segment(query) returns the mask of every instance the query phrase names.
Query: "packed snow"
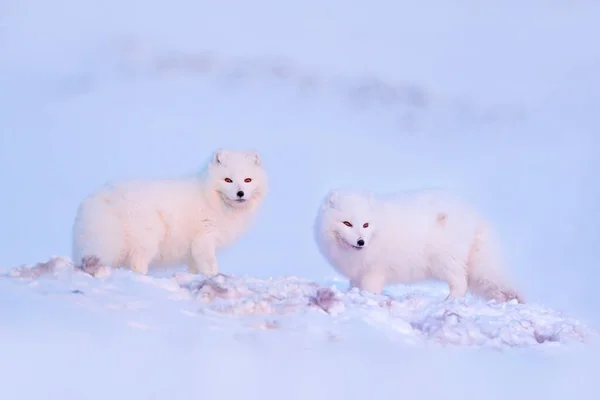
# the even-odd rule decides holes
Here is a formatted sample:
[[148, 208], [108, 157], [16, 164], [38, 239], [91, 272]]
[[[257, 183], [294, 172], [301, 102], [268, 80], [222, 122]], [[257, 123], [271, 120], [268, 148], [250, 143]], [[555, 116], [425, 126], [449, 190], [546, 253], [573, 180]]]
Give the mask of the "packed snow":
[[[4, 190], [0, 200], [0, 399], [207, 399], [391, 399], [400, 398], [501, 399], [597, 399], [600, 395], [596, 381], [600, 362], [597, 245], [600, 238], [599, 171], [600, 48], [594, 44], [599, 34], [600, 4], [590, 1], [377, 1], [353, 5], [340, 1], [138, 1], [8, 0], [0, 3], [0, 175]], [[388, 287], [380, 297], [350, 289], [318, 253], [311, 231], [319, 200], [331, 187], [351, 187], [384, 193], [435, 187], [450, 188], [481, 211], [500, 234], [511, 274], [524, 293], [526, 304], [487, 302], [473, 296], [446, 302], [447, 284], [432, 282]], [[98, 264], [74, 265], [65, 255], [71, 254], [71, 229], [78, 202], [101, 184], [121, 179], [177, 176], [197, 170], [217, 147], [255, 148], [261, 152], [272, 188], [254, 226], [237, 244], [218, 255], [221, 274], [215, 277], [187, 274], [184, 268], [151, 271], [148, 277]]]
[[[71, 301], [82, 307], [138, 311], [149, 307], [143, 287], [149, 285], [162, 289], [162, 300], [156, 292], [157, 301], [187, 302], [185, 313], [173, 311], [173, 307], [168, 307], [170, 313], [179, 314], [184, 318], [192, 313], [209, 317], [212, 323], [222, 325], [235, 321], [243, 326], [265, 329], [290, 330], [309, 334], [318, 325], [320, 340], [343, 341], [345, 327], [351, 324], [363, 324], [381, 332], [388, 340], [412, 345], [425, 344], [483, 346], [500, 350], [512, 347], [534, 347], [544, 343], [559, 345], [574, 342], [586, 342], [600, 333], [571, 317], [539, 305], [519, 305], [515, 300], [508, 303], [486, 302], [472, 298], [443, 301], [448, 291], [442, 287], [432, 289], [427, 287], [404, 288], [380, 295], [369, 294], [354, 288], [348, 290], [347, 283], [338, 279], [329, 279], [319, 283], [293, 276], [264, 279], [230, 276], [225, 274], [209, 277], [179, 272], [168, 278], [145, 276], [119, 270], [115, 272], [97, 262], [76, 266], [68, 258], [54, 257], [48, 261], [13, 269], [5, 276], [24, 283], [48, 297], [71, 293]], [[151, 326], [130, 320], [129, 325], [143, 329], [165, 329], [165, 326]], [[323, 313], [331, 317], [327, 322], [314, 319]]]

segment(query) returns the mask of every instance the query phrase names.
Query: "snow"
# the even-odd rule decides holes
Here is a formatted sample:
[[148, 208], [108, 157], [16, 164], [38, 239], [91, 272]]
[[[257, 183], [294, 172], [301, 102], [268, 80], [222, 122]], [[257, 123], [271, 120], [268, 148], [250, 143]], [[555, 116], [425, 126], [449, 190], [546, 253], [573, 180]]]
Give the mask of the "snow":
[[[600, 277], [595, 250], [600, 234], [597, 109], [600, 104], [600, 51], [595, 44], [600, 7], [595, 1], [379, 1], [354, 5], [339, 1], [139, 1], [5, 0], [0, 5], [0, 175], [5, 190], [0, 198], [0, 377], [1, 399], [212, 398], [424, 398], [599, 398], [595, 380], [600, 353], [597, 339], [600, 316], [596, 299]], [[387, 192], [424, 187], [450, 187], [481, 210], [497, 228], [505, 245], [510, 271], [526, 294], [527, 304], [498, 304], [471, 297], [443, 303], [448, 287], [434, 283], [389, 287], [381, 297], [349, 290], [317, 252], [310, 229], [322, 194], [335, 185]], [[106, 180], [174, 176], [198, 169], [216, 147], [254, 147], [263, 153], [272, 189], [256, 224], [240, 242], [218, 256], [223, 275], [209, 280], [180, 270], [155, 271], [145, 278], [129, 271], [75, 268], [64, 255], [70, 254], [70, 229], [79, 200]]]
[[[315, 282], [293, 276], [262, 279], [249, 276], [222, 275], [206, 277], [178, 271], [145, 277], [126, 270], [110, 270], [105, 267], [83, 270], [64, 257], [53, 257], [46, 262], [9, 269], [0, 281], [3, 295], [12, 300], [4, 313], [1, 337], [6, 345], [2, 350], [3, 395], [7, 398], [24, 398], [41, 393], [45, 398], [180, 398], [195, 393], [204, 396], [271, 398], [339, 397], [392, 396], [398, 391], [428, 398], [459, 390], [458, 379], [492, 398], [521, 395], [523, 390], [556, 395], [583, 373], [593, 376], [571, 361], [563, 351], [595, 341], [599, 332], [570, 317], [542, 306], [487, 302], [471, 298], [442, 303], [448, 289], [423, 285], [386, 291], [381, 297], [346, 289], [347, 284], [334, 277]], [[560, 377], [552, 381], [531, 371], [542, 363], [549, 373], [561, 363]], [[503, 357], [470, 352], [468, 348], [498, 351]], [[527, 385], [501, 382], [509, 369], [515, 372], [507, 375]], [[541, 359], [542, 354], [554, 355], [555, 359]], [[481, 375], [481, 381], [469, 382]]]
[[[75, 304], [91, 308], [105, 307], [112, 309], [140, 311], [149, 285], [164, 291], [162, 297], [174, 301], [187, 302], [185, 317], [198, 313], [209, 316], [218, 325], [233, 318], [245, 325], [261, 329], [275, 329], [303, 331], [308, 335], [317, 333], [308, 328], [316, 315], [326, 314], [333, 317], [319, 328], [317, 337], [330, 340], [342, 340], [344, 336], [343, 326], [360, 324], [370, 326], [385, 333], [391, 340], [412, 345], [432, 343], [447, 345], [487, 346], [501, 350], [506, 347], [533, 347], [546, 342], [558, 343], [583, 342], [596, 337], [600, 332], [582, 325], [579, 321], [539, 305], [523, 306], [514, 301], [507, 303], [486, 302], [475, 299], [461, 299], [443, 302], [447, 289], [426, 287], [395, 290], [379, 296], [347, 288], [347, 282], [332, 278], [319, 283], [292, 276], [264, 279], [245, 276], [239, 277], [222, 274], [212, 277], [180, 272], [168, 277], [145, 276], [118, 270], [114, 276], [108, 267], [96, 264], [91, 269], [86, 266], [75, 266], [68, 258], [54, 257], [48, 261], [31, 266], [26, 265], [9, 271], [7, 277], [25, 281], [37, 291], [42, 291], [47, 297], [57, 293], [72, 293]], [[130, 301], [112, 302], [116, 293], [137, 293]], [[141, 329], [165, 329], [130, 320], [128, 325]], [[49, 276], [60, 281], [52, 287], [45, 282]], [[81, 301], [82, 296], [92, 298]]]

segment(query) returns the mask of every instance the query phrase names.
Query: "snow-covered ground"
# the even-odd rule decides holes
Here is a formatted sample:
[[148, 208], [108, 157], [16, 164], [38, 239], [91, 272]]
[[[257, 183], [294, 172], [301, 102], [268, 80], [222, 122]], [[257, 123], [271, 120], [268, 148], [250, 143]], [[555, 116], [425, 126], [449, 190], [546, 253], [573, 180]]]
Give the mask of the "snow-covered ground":
[[[600, 280], [595, 249], [600, 238], [600, 167], [597, 111], [600, 106], [599, 4], [592, 1], [375, 1], [359, 5], [337, 0], [177, 1], [5, 0], [0, 3], [0, 176], [4, 189], [0, 209], [0, 399], [155, 399], [200, 397], [226, 399], [425, 398], [597, 398], [599, 304], [596, 297]], [[320, 198], [331, 186], [348, 186], [386, 192], [423, 187], [449, 187], [477, 206], [495, 224], [505, 244], [510, 271], [524, 291], [529, 304], [494, 304], [471, 298], [443, 303], [447, 287], [431, 283], [389, 288], [382, 297], [350, 292], [318, 253], [312, 238], [312, 224]], [[154, 271], [147, 278], [122, 270], [94, 278], [59, 256], [70, 255], [70, 229], [79, 200], [106, 180], [180, 175], [198, 169], [216, 147], [253, 147], [260, 150], [270, 174], [271, 191], [257, 223], [239, 243], [219, 256], [223, 276], [208, 280], [176, 270]]]

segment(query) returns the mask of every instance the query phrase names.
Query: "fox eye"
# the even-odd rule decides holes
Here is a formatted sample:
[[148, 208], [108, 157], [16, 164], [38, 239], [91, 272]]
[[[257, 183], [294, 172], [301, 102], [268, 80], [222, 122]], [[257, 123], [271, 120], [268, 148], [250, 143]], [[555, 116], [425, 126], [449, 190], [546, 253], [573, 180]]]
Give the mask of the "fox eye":
[[342, 222], [345, 223], [343, 224], [349, 227], [352, 227], [352, 224], [350, 222], [346, 221]]
[[224, 181], [228, 183], [232, 183], [232, 180], [229, 178], [225, 178]]
[[369, 223], [364, 223], [363, 226], [363, 228], [368, 228], [369, 227]]
[[251, 178], [247, 178], [243, 181], [246, 183], [249, 183], [253, 180]]

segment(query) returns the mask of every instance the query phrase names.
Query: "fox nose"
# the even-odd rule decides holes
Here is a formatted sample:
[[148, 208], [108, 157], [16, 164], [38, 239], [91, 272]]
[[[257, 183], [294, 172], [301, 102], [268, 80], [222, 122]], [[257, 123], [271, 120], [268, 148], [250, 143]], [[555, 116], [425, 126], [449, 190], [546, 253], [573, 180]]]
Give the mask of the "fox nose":
[[244, 192], [240, 190], [240, 191], [237, 192], [237, 196], [240, 198], [244, 197]]
[[365, 243], [363, 239], [359, 239], [357, 242], [357, 245], [362, 247], [362, 245], [363, 247]]

